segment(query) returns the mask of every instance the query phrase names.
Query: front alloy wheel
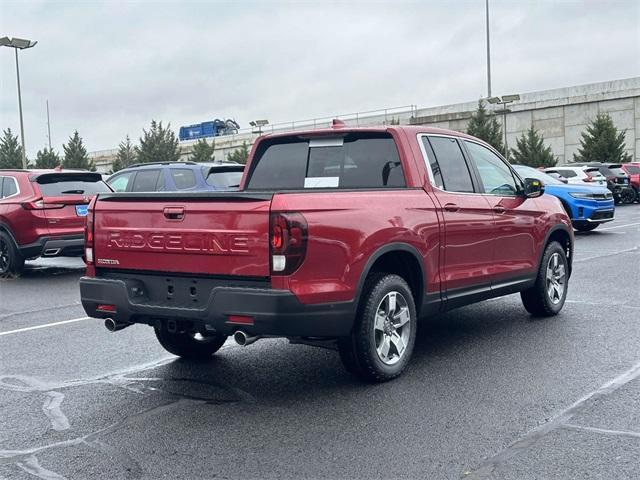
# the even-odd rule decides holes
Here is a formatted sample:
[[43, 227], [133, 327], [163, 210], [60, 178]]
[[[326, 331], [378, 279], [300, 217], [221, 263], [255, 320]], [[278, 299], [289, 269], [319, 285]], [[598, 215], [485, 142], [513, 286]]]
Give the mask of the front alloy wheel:
[[562, 301], [564, 294], [566, 278], [566, 271], [565, 264], [561, 258], [559, 253], [555, 252], [550, 258], [547, 267], [546, 277], [547, 293], [552, 304], [556, 305]]
[[557, 315], [563, 307], [566, 298], [568, 287], [569, 269], [569, 265], [565, 251], [558, 242], [552, 241], [546, 246], [535, 283], [531, 288], [521, 292], [521, 299], [526, 310], [534, 316], [550, 316]]

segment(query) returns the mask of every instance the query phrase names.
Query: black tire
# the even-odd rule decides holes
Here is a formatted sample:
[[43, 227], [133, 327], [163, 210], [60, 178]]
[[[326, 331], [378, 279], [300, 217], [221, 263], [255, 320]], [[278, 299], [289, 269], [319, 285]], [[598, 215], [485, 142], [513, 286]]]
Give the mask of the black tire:
[[24, 268], [24, 264], [25, 260], [20, 253], [12, 238], [5, 232], [0, 230], [0, 278], [5, 278], [19, 276], [22, 272]]
[[[569, 271], [566, 253], [562, 247], [558, 242], [552, 241], [546, 246], [536, 279], [535, 285], [529, 289], [521, 292], [521, 298], [524, 306], [527, 311], [534, 316], [545, 317], [554, 316], [558, 314], [562, 308], [565, 302], [568, 289]], [[556, 277], [557, 271], [552, 267], [555, 257], [558, 261], [558, 265], [562, 265], [563, 276], [562, 283]], [[555, 287], [554, 281], [549, 279], [547, 275], [549, 267], [553, 271], [552, 276], [555, 280], [555, 284], [562, 284], [562, 292], [558, 294], [558, 290]]]
[[586, 224], [577, 224], [573, 226], [575, 230], [582, 232], [586, 232], [591, 231], [595, 229], [600, 225], [596, 223], [588, 223]]
[[181, 332], [169, 332], [166, 328], [155, 327], [154, 329], [157, 338], [162, 347], [170, 353], [186, 359], [202, 361], [208, 360], [222, 347], [228, 337], [224, 335], [211, 335], [196, 337], [196, 332], [191, 332], [187, 331]]
[[[350, 336], [338, 339], [338, 348], [342, 362], [349, 372], [367, 381], [374, 382], [382, 382], [390, 380], [400, 375], [409, 363], [415, 343], [417, 322], [416, 310], [412, 292], [405, 280], [397, 275], [380, 273], [371, 275], [366, 281], [353, 330]], [[383, 322], [376, 322], [376, 317], [387, 319]], [[378, 354], [378, 347], [384, 352], [386, 345], [386, 353]], [[378, 328], [383, 323], [385, 330]], [[387, 312], [385, 316], [377, 313]], [[386, 355], [386, 361], [381, 357]]]
[[632, 188], [625, 188], [621, 194], [621, 203], [624, 204], [631, 204], [635, 202], [636, 198], [636, 193], [634, 189]]

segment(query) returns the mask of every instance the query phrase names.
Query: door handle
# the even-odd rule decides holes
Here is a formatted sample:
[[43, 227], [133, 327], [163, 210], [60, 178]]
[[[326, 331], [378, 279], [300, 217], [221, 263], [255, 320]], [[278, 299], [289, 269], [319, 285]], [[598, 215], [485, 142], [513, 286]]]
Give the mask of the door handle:
[[503, 214], [506, 212], [506, 208], [502, 206], [498, 205], [497, 205], [493, 207], [493, 211], [497, 214]]
[[163, 211], [165, 217], [169, 220], [177, 220], [175, 221], [183, 220], [184, 216], [184, 207], [165, 207]]
[[452, 203], [448, 203], [443, 206], [444, 210], [448, 212], [456, 212], [461, 208], [456, 204]]

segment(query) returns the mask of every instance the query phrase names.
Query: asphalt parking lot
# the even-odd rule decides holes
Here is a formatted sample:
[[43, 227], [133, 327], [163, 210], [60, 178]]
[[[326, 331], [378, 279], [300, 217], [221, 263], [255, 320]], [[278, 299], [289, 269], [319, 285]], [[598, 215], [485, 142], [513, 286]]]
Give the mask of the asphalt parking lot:
[[149, 327], [135, 326], [111, 335], [97, 320], [85, 319], [76, 285], [83, 265], [77, 258], [34, 262], [22, 278], [0, 282], [0, 479], [173, 478], [257, 478], [596, 479], [638, 479], [640, 464], [640, 204], [618, 207], [615, 221], [591, 233], [576, 235], [574, 270], [566, 306], [559, 317], [541, 320], [528, 317], [517, 294], [460, 309], [421, 325], [411, 367], [400, 379], [381, 385], [364, 385], [345, 372], [335, 352], [290, 344], [283, 340], [263, 340], [243, 349], [229, 342], [211, 363], [195, 364], [176, 359], [161, 349]]

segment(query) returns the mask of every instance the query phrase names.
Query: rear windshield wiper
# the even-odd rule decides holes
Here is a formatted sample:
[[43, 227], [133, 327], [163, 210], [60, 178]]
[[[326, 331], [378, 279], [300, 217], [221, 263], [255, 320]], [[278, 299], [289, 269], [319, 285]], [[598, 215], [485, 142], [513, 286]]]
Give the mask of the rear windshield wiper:
[[85, 191], [81, 189], [77, 189], [75, 190], [70, 190], [62, 191], [61, 194], [83, 194]]

